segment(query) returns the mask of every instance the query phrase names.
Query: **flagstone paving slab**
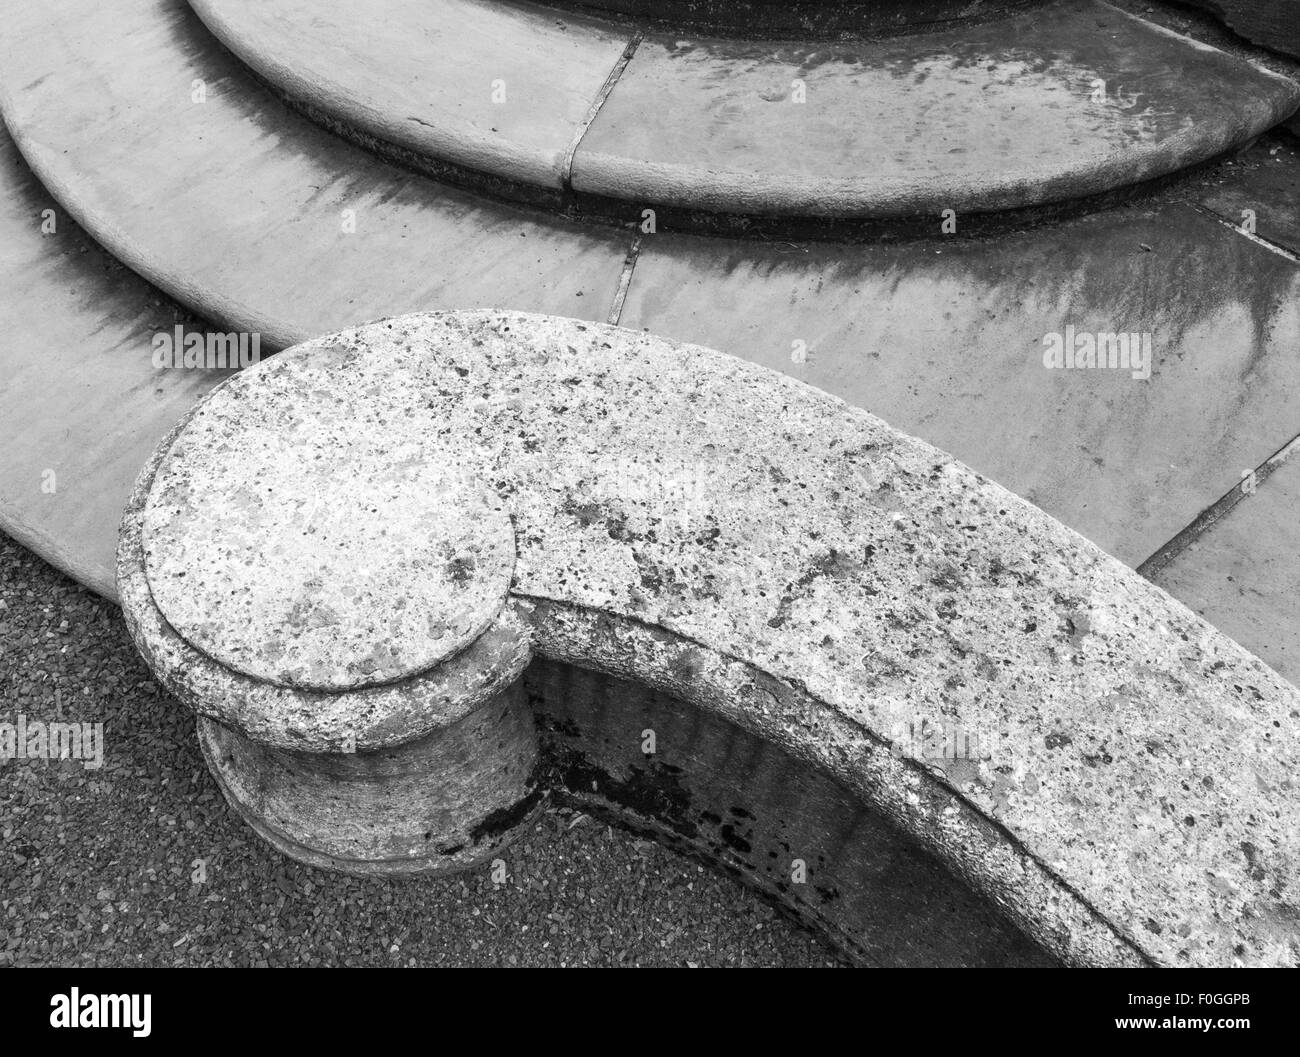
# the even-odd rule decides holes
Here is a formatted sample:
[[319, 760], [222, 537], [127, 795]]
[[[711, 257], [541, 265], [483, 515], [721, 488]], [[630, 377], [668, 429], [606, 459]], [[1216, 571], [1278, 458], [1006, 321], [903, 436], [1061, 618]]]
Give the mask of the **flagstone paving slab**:
[[1296, 254], [1300, 254], [1300, 142], [1280, 135], [1265, 147], [1253, 149], [1225, 166], [1225, 178], [1206, 189], [1198, 198], [1202, 204], [1233, 224], [1244, 225], [1250, 219], [1245, 213], [1248, 209], [1253, 215], [1255, 234]]
[[[173, 304], [107, 255], [48, 196], [24, 164], [8, 135], [0, 131], [0, 349], [0, 436], [0, 528], [65, 572], [103, 595], [115, 598], [114, 571], [116, 527], [136, 476], [158, 438], [228, 371], [153, 369], [152, 337], [171, 332], [178, 319]], [[55, 229], [49, 234], [41, 232], [52, 216]]]
[[760, 42], [651, 34], [643, 41], [584, 138], [574, 158], [573, 187], [597, 195], [709, 211], [816, 216], [873, 217], [998, 210], [1083, 197], [1175, 171], [1247, 141], [1295, 111], [1300, 102], [1300, 86], [1272, 72], [1099, 3], [1085, 2], [1031, 7], [1004, 19], [875, 42]]
[[[727, 242], [688, 237], [645, 238], [620, 324], [699, 344], [745, 349], [747, 356], [834, 393], [952, 452], [971, 466], [1047, 510], [1129, 564], [1141, 563], [1237, 481], [1241, 469], [1259, 465], [1300, 430], [1294, 409], [1300, 396], [1300, 268], [1185, 205], [1152, 210], [1129, 209], [990, 242], [952, 241], [893, 248]], [[1045, 335], [1077, 333], [1149, 332], [1154, 360], [1149, 380], [1134, 379], [1132, 370], [1045, 368]]]
[[1154, 577], [1154, 581], [1234, 639], [1247, 645], [1274, 669], [1294, 683], [1300, 683], [1300, 538], [1296, 513], [1300, 508], [1300, 461], [1293, 456]]

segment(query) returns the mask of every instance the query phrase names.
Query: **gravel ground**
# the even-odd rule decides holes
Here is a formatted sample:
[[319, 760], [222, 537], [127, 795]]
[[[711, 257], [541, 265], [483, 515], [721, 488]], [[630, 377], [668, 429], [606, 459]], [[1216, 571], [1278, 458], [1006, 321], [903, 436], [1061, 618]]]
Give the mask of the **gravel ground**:
[[[104, 766], [92, 770], [76, 760], [0, 762], [0, 966], [508, 965], [803, 966], [836, 964], [834, 953], [734, 882], [651, 843], [564, 810], [552, 810], [506, 854], [508, 883], [495, 887], [487, 867], [449, 879], [394, 883], [346, 878], [298, 865], [267, 848], [228, 808], [199, 755], [191, 718], [154, 683], [130, 643], [116, 609], [0, 534], [0, 719], [105, 723]], [[201, 859], [207, 880], [195, 882]]]

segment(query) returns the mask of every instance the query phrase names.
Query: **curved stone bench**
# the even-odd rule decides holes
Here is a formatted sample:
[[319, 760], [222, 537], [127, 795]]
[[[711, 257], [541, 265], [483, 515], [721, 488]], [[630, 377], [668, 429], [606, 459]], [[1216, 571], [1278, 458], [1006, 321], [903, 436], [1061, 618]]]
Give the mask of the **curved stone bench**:
[[719, 218], [776, 217], [814, 221], [930, 218], [928, 231], [946, 209], [962, 214], [1022, 209], [1099, 195], [1178, 171], [1247, 142], [1300, 106], [1300, 86], [1263, 68], [1097, 2], [1018, 5], [992, 19], [881, 40], [760, 42], [649, 31], [537, 7], [472, 0], [370, 0], [324, 7], [309, 0], [189, 0], [213, 34], [288, 102], [336, 132], [424, 171], [507, 195], [641, 223], [647, 207], [664, 226], [715, 226]]
[[[721, 354], [602, 325], [532, 315], [456, 313], [395, 318], [311, 341], [239, 374], [202, 401], [155, 452], [124, 515], [118, 589], [133, 639], [162, 682], [197, 713], [204, 751], [228, 798], [272, 843], [301, 860], [362, 872], [440, 872], [491, 857], [554, 784], [611, 804], [794, 904], [853, 949], [855, 878], [888, 887], [871, 854], [898, 857], [891, 833], [933, 855], [1045, 949], [1068, 964], [1283, 964], [1297, 961], [1296, 689], [1164, 593], [1024, 501], [868, 414], [787, 377]], [[724, 800], [763, 774], [766, 793], [749, 802]], [[826, 838], [851, 812], [870, 811], [845, 840]], [[801, 854], [819, 830], [826, 847]]]

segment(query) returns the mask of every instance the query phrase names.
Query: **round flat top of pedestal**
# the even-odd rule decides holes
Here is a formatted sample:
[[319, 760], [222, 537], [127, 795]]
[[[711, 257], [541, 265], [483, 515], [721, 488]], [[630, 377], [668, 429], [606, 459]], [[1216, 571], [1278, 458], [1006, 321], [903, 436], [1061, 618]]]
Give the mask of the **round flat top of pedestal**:
[[389, 683], [424, 671], [471, 645], [500, 612], [510, 585], [516, 552], [510, 518], [477, 482], [455, 473], [444, 452], [427, 446], [411, 422], [387, 421], [384, 403], [370, 394], [320, 385], [328, 353], [294, 371], [261, 398], [276, 405], [252, 422], [237, 400], [216, 393], [182, 431], [159, 467], [145, 507], [143, 530], [145, 569], [155, 604], [171, 626], [193, 646], [228, 668], [270, 683], [306, 690], [339, 691]]

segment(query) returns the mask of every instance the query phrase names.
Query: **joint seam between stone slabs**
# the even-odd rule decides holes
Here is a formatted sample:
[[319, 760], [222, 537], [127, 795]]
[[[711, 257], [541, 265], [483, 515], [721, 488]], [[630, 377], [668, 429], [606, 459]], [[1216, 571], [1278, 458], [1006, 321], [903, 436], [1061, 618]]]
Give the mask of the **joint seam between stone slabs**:
[[1246, 481], [1253, 479], [1253, 488], [1257, 488], [1267, 482], [1276, 469], [1300, 449], [1300, 433], [1251, 471], [1239, 484], [1235, 484], [1223, 495], [1199, 513], [1194, 520], [1137, 567], [1138, 574], [1151, 580], [1224, 518], [1251, 493], [1246, 491]]
[[[960, 791], [917, 761], [904, 755], [897, 762], [952, 797], [976, 818], [992, 828], [1017, 854], [1040, 870], [1045, 877], [1076, 901], [1099, 924], [1150, 968], [1157, 964], [1138, 941], [1104, 914], [1046, 863], [1035, 854], [1005, 825], [972, 802]], [[747, 660], [682, 632], [620, 613], [616, 615], [617, 622], [672, 636], [676, 641], [695, 647], [743, 670], [759, 672], [788, 687], [805, 700], [821, 706], [829, 713], [850, 724], [879, 749], [892, 757], [890, 741], [873, 729], [838, 713], [807, 688], [803, 681], [795, 677], [768, 672]], [[565, 600], [510, 590], [509, 598], [529, 605], [578, 612], [592, 612], [588, 608]], [[717, 713], [766, 741], [762, 731], [745, 723], [743, 709], [733, 713]], [[535, 637], [532, 643], [533, 654], [564, 663], [572, 663], [572, 657], [552, 656]], [[885, 810], [885, 817], [923, 845], [927, 842], [923, 836], [906, 828]], [[608, 671], [603, 674], [627, 677], [627, 672]], [[686, 697], [687, 703], [693, 708], [706, 708]], [[527, 614], [524, 621], [536, 628]], [[880, 805], [872, 803], [872, 807], [880, 811]]]
[[561, 168], [561, 177], [564, 194], [569, 195], [573, 194], [572, 181], [572, 171], [576, 154], [582, 141], [631, 61], [645, 35], [645, 28], [638, 28], [625, 46], [619, 58], [612, 68], [575, 133], [563, 157]]
[[612, 325], [619, 325], [627, 296], [632, 282], [642, 243], [642, 236], [638, 234], [633, 240], [624, 261], [619, 283], [614, 295], [610, 310], [606, 321]]
[[1192, 208], [1218, 223], [1229, 228], [1237, 234], [1295, 264], [1300, 264], [1300, 256], [1280, 245], [1262, 237], [1255, 233], [1246, 232], [1238, 225], [1220, 213], [1208, 207], [1198, 204], [1192, 204]]

